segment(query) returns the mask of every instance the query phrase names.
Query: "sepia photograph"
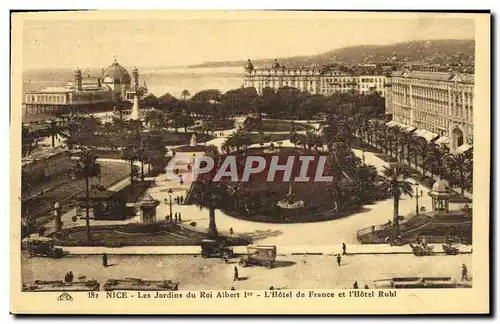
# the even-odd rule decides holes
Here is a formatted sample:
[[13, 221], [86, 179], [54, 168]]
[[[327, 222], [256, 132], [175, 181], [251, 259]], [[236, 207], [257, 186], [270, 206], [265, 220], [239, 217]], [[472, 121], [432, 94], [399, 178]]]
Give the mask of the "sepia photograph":
[[484, 13], [183, 11], [12, 12], [11, 111], [11, 195], [12, 199], [11, 230], [12, 267], [11, 306], [12, 313], [95, 314], [219, 314], [254, 313], [258, 304], [262, 314], [350, 314], [489, 313], [489, 294], [490, 64], [490, 13]]

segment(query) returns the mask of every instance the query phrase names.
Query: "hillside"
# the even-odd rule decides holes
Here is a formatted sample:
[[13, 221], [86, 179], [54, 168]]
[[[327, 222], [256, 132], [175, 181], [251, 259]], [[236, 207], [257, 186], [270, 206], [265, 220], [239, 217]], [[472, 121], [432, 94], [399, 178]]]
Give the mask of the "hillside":
[[[387, 61], [395, 52], [400, 60], [407, 62], [444, 63], [455, 59], [460, 55], [462, 61], [474, 63], [475, 40], [451, 40], [412, 41], [387, 45], [362, 45], [340, 48], [316, 55], [310, 56], [303, 56], [284, 58], [278, 58], [280, 64], [290, 67], [309, 66], [315, 65], [320, 66], [330, 64], [336, 62], [351, 63], [361, 63], [383, 61]], [[216, 67], [243, 66], [246, 60], [240, 61], [212, 62], [207, 62], [192, 67]], [[275, 58], [270, 59], [258, 60], [253, 60], [254, 66], [259, 67], [270, 66]]]

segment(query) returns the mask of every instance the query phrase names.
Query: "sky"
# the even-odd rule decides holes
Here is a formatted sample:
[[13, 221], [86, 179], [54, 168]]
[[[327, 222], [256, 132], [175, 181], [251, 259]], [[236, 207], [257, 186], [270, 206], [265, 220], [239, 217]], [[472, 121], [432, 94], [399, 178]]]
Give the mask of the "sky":
[[240, 60], [284, 57], [317, 54], [341, 47], [366, 44], [388, 44], [413, 40], [440, 39], [474, 39], [474, 20], [461, 18], [420, 19], [397, 17], [390, 19], [353, 19], [345, 17], [321, 16], [321, 19], [311, 19], [311, 15], [294, 19], [290, 14], [287, 19], [271, 19], [267, 16], [253, 16], [249, 19], [166, 19], [124, 19], [117, 20], [103, 19], [43, 19], [29, 19], [24, 21], [23, 36], [23, 69], [48, 68], [100, 67], [109, 65], [115, 56], [123, 66], [152, 67], [181, 66], [213, 61]]

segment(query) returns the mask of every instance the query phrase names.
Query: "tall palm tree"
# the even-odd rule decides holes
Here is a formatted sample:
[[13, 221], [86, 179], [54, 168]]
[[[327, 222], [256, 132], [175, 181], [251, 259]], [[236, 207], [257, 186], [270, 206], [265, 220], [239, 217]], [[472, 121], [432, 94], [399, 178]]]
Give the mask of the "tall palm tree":
[[138, 156], [136, 148], [133, 144], [129, 144], [124, 150], [123, 153], [123, 158], [130, 163], [130, 179], [132, 191], [133, 191], [134, 185], [134, 162], [138, 160]]
[[35, 144], [35, 133], [28, 127], [23, 125], [22, 128], [22, 156], [26, 156], [30, 154], [32, 152], [34, 144]]
[[78, 158], [77, 167], [76, 165], [75, 173], [76, 177], [80, 179], [85, 179], [85, 184], [86, 204], [85, 202], [86, 210], [86, 217], [87, 239], [89, 241], [91, 241], [90, 227], [89, 208], [89, 179], [93, 177], [100, 177], [100, 165], [96, 162], [97, 156], [90, 151], [84, 151]]
[[65, 134], [63, 128], [59, 126], [59, 125], [56, 120], [50, 120], [47, 124], [44, 130], [45, 136], [47, 136], [51, 137], [51, 143], [52, 147], [55, 147], [55, 140], [57, 136], [65, 136]]
[[418, 160], [419, 156], [420, 158], [422, 170], [425, 174], [425, 170], [423, 166], [424, 162], [427, 158], [427, 156], [429, 153], [428, 142], [427, 144], [426, 140], [418, 136], [414, 143], [412, 150], [414, 158], [415, 166], [415, 168], [418, 172], [419, 158]]
[[413, 195], [413, 188], [411, 183], [405, 180], [409, 177], [407, 168], [401, 165], [394, 164], [389, 167], [384, 167], [382, 174], [384, 178], [383, 183], [384, 186], [387, 187], [388, 192], [393, 198], [393, 238], [397, 238], [399, 235], [399, 201], [402, 195], [405, 194], [411, 196]]
[[431, 177], [432, 178], [434, 174], [441, 176], [442, 174], [444, 163], [444, 157], [447, 152], [447, 150], [434, 143], [429, 143], [429, 152], [426, 159], [424, 163], [426, 167], [430, 167]]
[[469, 165], [472, 161], [468, 159], [466, 155], [461, 153], [455, 154], [447, 153], [444, 157], [444, 162], [448, 167], [452, 175], [456, 174], [459, 186], [461, 190], [461, 194], [464, 195], [464, 189], [466, 181], [467, 170]]
[[190, 97], [190, 92], [186, 89], [184, 89], [181, 94], [181, 95], [185, 101], [186, 100], [187, 100], [188, 97]]

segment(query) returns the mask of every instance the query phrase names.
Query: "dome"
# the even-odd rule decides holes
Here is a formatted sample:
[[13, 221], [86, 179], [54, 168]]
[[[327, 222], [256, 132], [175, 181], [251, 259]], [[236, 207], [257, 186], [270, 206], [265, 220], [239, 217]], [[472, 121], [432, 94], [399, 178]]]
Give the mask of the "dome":
[[127, 70], [122, 66], [115, 61], [114, 63], [103, 71], [102, 78], [103, 82], [108, 84], [111, 83], [116, 84], [129, 83], [131, 82], [131, 78]]
[[437, 192], [447, 192], [446, 186], [442, 180], [437, 180], [434, 184], [432, 188], [432, 191]]

